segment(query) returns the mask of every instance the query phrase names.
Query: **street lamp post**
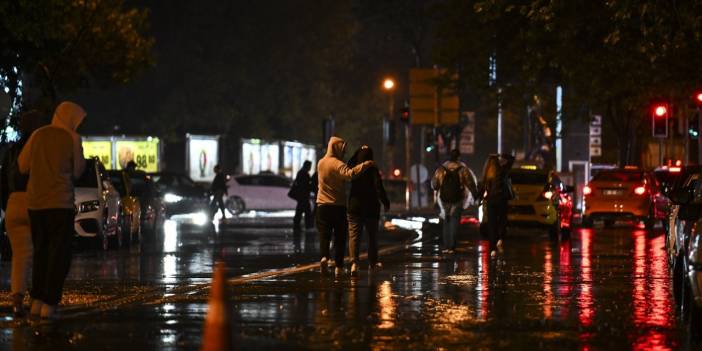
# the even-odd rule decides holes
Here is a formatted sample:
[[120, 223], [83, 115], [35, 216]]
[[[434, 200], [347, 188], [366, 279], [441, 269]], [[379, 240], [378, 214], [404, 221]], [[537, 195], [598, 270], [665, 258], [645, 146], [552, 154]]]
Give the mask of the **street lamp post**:
[[394, 95], [396, 83], [392, 78], [385, 78], [382, 85], [382, 89], [388, 93], [388, 100], [389, 102], [387, 123], [384, 123], [385, 128], [387, 128], [387, 140], [383, 140], [382, 146], [386, 148], [386, 152], [382, 152], [385, 165], [386, 174], [390, 174], [394, 168], [394, 146], [388, 142], [389, 145], [385, 145], [387, 141], [392, 140], [394, 136], [390, 134], [395, 132], [391, 125], [395, 122], [394, 113]]

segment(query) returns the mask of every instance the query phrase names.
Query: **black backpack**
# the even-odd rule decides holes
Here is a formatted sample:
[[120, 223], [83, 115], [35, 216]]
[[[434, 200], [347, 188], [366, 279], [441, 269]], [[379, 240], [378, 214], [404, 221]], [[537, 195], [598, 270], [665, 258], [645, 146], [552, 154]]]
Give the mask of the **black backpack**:
[[442, 166], [445, 170], [445, 174], [439, 190], [441, 200], [447, 202], [453, 203], [458, 202], [463, 200], [464, 196], [464, 189], [463, 185], [461, 181], [460, 173], [463, 167], [463, 166], [458, 167], [452, 170], [446, 167]]

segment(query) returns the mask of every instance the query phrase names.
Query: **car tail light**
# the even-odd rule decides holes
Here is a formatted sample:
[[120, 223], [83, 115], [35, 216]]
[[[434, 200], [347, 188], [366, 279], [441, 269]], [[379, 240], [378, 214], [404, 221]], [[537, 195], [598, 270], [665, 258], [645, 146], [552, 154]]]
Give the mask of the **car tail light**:
[[587, 186], [584, 186], [583, 190], [583, 194], [586, 195], [590, 195], [592, 192], [592, 188], [586, 185]]
[[645, 186], [639, 186], [634, 189], [634, 193], [638, 195], [643, 195], [645, 194], [647, 190]]

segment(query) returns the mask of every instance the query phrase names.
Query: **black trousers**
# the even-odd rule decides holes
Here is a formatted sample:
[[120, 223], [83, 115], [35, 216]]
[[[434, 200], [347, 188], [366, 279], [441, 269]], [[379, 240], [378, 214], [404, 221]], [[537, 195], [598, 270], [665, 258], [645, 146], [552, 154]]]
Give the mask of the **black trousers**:
[[32, 242], [34, 247], [31, 297], [50, 305], [57, 305], [61, 299], [64, 282], [69, 270], [72, 256], [71, 245], [74, 234], [74, 220], [75, 214], [74, 209], [44, 209], [40, 210], [29, 210], [29, 214], [32, 237]]
[[222, 191], [216, 191], [213, 195], [213, 199], [211, 203], [210, 204], [211, 214], [212, 218], [216, 214], [218, 210], [220, 210], [222, 214], [222, 218], [226, 218], [224, 198], [224, 192]]
[[497, 201], [492, 203], [488, 202], [487, 206], [488, 212], [488, 222], [490, 245], [491, 251], [495, 248], [497, 241], [503, 239], [506, 232], [507, 221], [508, 203], [507, 201]]
[[350, 235], [349, 240], [349, 249], [350, 255], [354, 263], [359, 263], [360, 245], [362, 239], [364, 228], [368, 235], [368, 257], [369, 265], [372, 266], [378, 262], [378, 252], [377, 237], [379, 226], [379, 217], [372, 216], [370, 217], [366, 217], [356, 214], [348, 214], [349, 231]]
[[309, 228], [313, 227], [313, 223], [312, 212], [309, 199], [304, 200], [298, 200], [297, 203], [296, 210], [293, 222], [295, 228], [299, 228], [301, 220], [302, 215], [304, 214], [305, 220], [305, 228]]
[[327, 205], [319, 205], [317, 208], [316, 219], [317, 227], [320, 237], [320, 249], [321, 257], [330, 258], [330, 252], [329, 246], [331, 237], [333, 236], [335, 252], [334, 260], [337, 267], [343, 267], [346, 246], [346, 242], [348, 234], [348, 224], [345, 206]]

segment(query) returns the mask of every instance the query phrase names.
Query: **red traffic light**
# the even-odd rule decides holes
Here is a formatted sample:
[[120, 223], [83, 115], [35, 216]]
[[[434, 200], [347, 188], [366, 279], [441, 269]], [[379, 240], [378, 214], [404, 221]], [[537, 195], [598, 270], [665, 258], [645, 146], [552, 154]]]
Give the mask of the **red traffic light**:
[[697, 106], [702, 106], [702, 91], [699, 91], [694, 94], [694, 102], [695, 102]]
[[400, 118], [402, 122], [408, 123], [410, 119], [410, 112], [409, 108], [405, 107], [403, 107], [400, 111]]
[[658, 117], [662, 117], [666, 115], [668, 111], [667, 106], [663, 105], [658, 105], [654, 107], [654, 114]]

